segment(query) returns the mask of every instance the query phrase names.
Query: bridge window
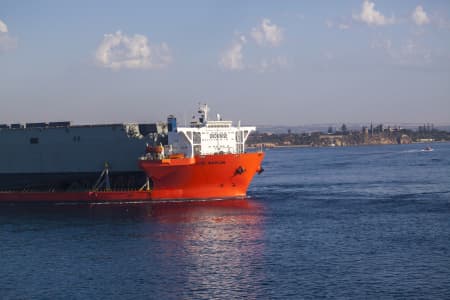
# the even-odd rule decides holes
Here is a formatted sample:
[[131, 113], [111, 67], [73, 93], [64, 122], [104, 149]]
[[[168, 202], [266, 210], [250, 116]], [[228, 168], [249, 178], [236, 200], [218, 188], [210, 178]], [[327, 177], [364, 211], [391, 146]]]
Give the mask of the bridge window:
[[198, 132], [194, 132], [193, 135], [193, 144], [200, 144], [201, 142], [201, 134]]

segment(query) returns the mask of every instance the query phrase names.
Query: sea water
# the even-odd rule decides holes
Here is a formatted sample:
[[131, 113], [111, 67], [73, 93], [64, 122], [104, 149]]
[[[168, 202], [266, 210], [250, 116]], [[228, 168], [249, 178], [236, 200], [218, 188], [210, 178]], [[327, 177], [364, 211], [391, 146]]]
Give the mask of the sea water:
[[263, 165], [265, 171], [254, 178], [247, 200], [179, 203], [94, 205], [0, 206], [0, 299], [293, 299], [316, 298], [423, 298], [450, 299], [450, 143], [435, 143], [432, 152], [421, 151], [426, 145], [417, 144], [407, 145], [333, 148], [288, 148], [268, 150]]

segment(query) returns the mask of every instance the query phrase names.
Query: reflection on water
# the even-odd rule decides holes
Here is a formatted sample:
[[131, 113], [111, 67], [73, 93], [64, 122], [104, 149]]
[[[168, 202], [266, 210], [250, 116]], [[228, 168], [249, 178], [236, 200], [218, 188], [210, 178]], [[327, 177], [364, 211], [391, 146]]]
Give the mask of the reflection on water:
[[236, 216], [241, 216], [245, 219], [254, 213], [261, 212], [263, 208], [262, 204], [250, 199], [236, 199], [232, 200], [203, 201], [171, 202], [135, 203], [106, 203], [84, 204], [27, 204], [23, 203], [13, 204], [0, 204], [0, 217], [22, 217], [26, 216], [36, 218], [47, 218], [54, 219], [70, 217], [82, 220], [95, 220], [99, 221], [111, 218], [115, 218], [118, 220], [130, 220], [147, 222], [170, 223], [193, 223], [201, 221], [216, 222], [216, 223], [225, 222], [243, 222], [242, 218], [236, 218]]
[[[200, 297], [211, 298], [227, 295], [233, 298], [244, 296], [254, 298], [261, 296], [262, 290], [256, 287], [255, 283], [265, 281], [265, 276], [262, 271], [264, 246], [263, 223], [264, 208], [261, 204], [249, 199], [233, 200], [175, 203], [106, 204], [82, 205], [38, 205], [2, 206], [0, 210], [0, 229], [13, 232], [17, 235], [27, 235], [30, 241], [48, 234], [50, 247], [60, 247], [57, 252], [66, 251], [71, 242], [67, 240], [60, 244], [52, 241], [56, 232], [63, 236], [75, 236], [77, 240], [72, 243], [74, 248], [80, 247], [76, 244], [89, 245], [87, 254], [85, 249], [81, 258], [74, 254], [73, 262], [92, 269], [98, 261], [85, 261], [83, 257], [91, 255], [98, 258], [99, 253], [109, 253], [100, 257], [103, 261], [110, 258], [112, 270], [110, 279], [115, 280], [124, 275], [118, 270], [114, 270], [116, 266], [125, 265], [129, 270], [138, 269], [143, 281], [151, 285], [158, 284], [160, 296]], [[36, 257], [36, 260], [48, 260], [48, 257]], [[136, 266], [130, 269], [130, 263]]]

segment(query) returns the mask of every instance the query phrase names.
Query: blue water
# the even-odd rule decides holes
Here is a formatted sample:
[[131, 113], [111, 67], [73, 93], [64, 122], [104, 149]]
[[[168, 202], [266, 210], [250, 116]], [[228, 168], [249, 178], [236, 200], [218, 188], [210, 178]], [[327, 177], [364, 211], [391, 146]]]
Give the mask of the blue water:
[[380, 299], [405, 298], [450, 299], [450, 144], [433, 144], [434, 152], [420, 152], [424, 145], [411, 145], [335, 148], [292, 148], [268, 150], [264, 164], [265, 172], [254, 179], [249, 191], [251, 199], [242, 201], [207, 202], [180, 204], [151, 204], [68, 206], [0, 206], [0, 299], [238, 299], [375, 298]]

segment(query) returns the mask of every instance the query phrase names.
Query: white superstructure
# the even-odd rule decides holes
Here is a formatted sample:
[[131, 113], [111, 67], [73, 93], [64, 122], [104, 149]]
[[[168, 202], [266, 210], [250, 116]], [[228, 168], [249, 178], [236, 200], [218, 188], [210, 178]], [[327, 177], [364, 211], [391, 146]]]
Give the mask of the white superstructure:
[[239, 122], [237, 127], [232, 125], [232, 121], [222, 121], [220, 115], [217, 115], [217, 120], [208, 120], [209, 107], [205, 104], [199, 106], [198, 117], [191, 122], [190, 127], [176, 127], [176, 122], [174, 118], [169, 118], [168, 123], [172, 122], [172, 126], [169, 125], [168, 140], [168, 152], [174, 154], [181, 153], [188, 157], [226, 153], [237, 154], [245, 152], [245, 143], [250, 133], [257, 129], [254, 127], [241, 127]]

